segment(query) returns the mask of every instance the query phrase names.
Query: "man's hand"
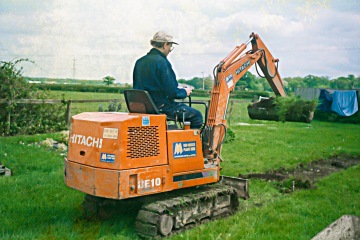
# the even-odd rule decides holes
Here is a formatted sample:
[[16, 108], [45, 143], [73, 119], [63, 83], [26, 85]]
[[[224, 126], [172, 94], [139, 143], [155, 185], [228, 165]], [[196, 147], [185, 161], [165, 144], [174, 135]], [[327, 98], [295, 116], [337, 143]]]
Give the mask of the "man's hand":
[[188, 97], [192, 92], [192, 88], [183, 88], [186, 90], [187, 94]]

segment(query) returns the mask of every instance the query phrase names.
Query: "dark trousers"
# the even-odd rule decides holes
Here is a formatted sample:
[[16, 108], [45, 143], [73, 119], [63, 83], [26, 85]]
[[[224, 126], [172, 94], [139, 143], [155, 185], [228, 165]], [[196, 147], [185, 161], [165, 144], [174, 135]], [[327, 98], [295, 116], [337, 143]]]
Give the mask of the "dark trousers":
[[[203, 123], [203, 119], [202, 114], [201, 112], [183, 103], [177, 103], [171, 106], [165, 106], [160, 109], [161, 112], [166, 114], [167, 116], [175, 118], [177, 116], [178, 120], [183, 121], [188, 121], [191, 123], [190, 127], [196, 129], [200, 128], [201, 127]], [[186, 119], [183, 119], [183, 115], [184, 117]]]

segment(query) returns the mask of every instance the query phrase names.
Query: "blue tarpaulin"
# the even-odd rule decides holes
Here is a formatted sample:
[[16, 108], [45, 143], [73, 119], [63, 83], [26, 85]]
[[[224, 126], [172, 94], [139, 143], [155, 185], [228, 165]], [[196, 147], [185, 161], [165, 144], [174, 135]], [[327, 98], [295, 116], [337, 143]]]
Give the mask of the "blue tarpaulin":
[[332, 94], [333, 98], [333, 101], [331, 106], [331, 110], [337, 113], [342, 116], [350, 116], [354, 114], [358, 111], [358, 107], [357, 96], [356, 91], [352, 90], [353, 91], [336, 91]]
[[324, 89], [320, 89], [320, 93], [319, 97], [320, 105], [318, 107], [319, 110], [326, 112], [331, 112], [331, 106], [333, 98], [332, 97], [332, 93], [333, 91], [328, 90]]
[[358, 107], [357, 94], [355, 90], [342, 91], [338, 90], [332, 91], [321, 89], [319, 99], [321, 103], [318, 108], [319, 110], [324, 111], [331, 111], [335, 112], [341, 116], [350, 116], [354, 114], [358, 111]]

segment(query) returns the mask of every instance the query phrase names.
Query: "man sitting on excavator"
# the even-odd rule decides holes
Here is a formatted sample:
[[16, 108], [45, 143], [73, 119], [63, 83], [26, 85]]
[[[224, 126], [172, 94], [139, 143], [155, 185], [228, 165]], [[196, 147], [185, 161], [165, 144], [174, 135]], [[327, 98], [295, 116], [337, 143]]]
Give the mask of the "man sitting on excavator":
[[201, 112], [183, 103], [177, 102], [174, 99], [184, 99], [192, 93], [192, 88], [179, 88], [177, 80], [171, 64], [167, 58], [168, 54], [174, 49], [173, 45], [178, 43], [174, 42], [172, 36], [163, 31], [158, 31], [153, 37], [150, 42], [153, 47], [147, 54], [136, 61], [133, 73], [133, 89], [146, 90], [150, 95], [155, 104], [160, 111], [173, 118], [177, 117], [179, 121], [188, 121], [191, 123], [190, 128], [200, 128], [203, 123], [203, 118]]

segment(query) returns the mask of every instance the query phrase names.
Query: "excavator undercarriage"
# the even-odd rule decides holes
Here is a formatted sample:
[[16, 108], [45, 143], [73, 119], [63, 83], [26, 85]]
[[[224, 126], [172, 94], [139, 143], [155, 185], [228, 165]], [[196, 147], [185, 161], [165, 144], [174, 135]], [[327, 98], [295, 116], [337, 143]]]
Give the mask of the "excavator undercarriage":
[[[205, 185], [193, 188], [179, 190], [161, 194], [149, 196], [137, 199], [137, 203], [141, 203], [141, 207], [137, 215], [136, 220], [135, 229], [139, 236], [146, 238], [150, 238], [163, 237], [178, 233], [206, 222], [220, 218], [226, 217], [235, 213], [239, 206], [239, 197], [245, 199], [249, 198], [247, 180], [238, 178], [228, 177], [222, 177], [221, 182], [210, 185]], [[87, 195], [83, 201], [84, 216], [88, 218], [106, 218], [111, 216], [115, 213], [114, 209], [121, 207], [123, 201], [100, 198], [89, 195]]]
[[166, 236], [173, 232], [173, 233], [177, 233], [201, 223], [221, 217], [224, 217], [232, 214], [237, 210], [239, 203], [237, 194], [234, 188], [218, 184], [220, 185], [198, 187], [187, 194], [182, 194], [178, 196], [163, 199], [158, 201], [143, 205], [137, 216], [136, 223], [136, 230], [138, 234], [145, 237]]

